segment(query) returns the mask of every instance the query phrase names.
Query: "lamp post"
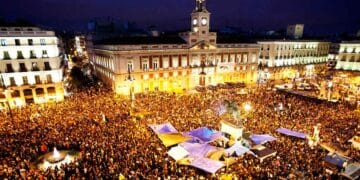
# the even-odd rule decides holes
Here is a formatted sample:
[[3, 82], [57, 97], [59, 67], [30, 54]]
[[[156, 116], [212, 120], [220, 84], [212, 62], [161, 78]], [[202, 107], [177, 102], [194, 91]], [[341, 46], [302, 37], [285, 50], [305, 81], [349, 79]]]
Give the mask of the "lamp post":
[[[8, 109], [11, 119], [13, 119], [12, 111], [10, 106], [8, 98], [7, 98], [5, 94], [6, 102], [6, 106], [7, 104]], [[5, 93], [6, 91], [6, 87], [3, 76], [4, 75], [0, 74], [1, 82], [2, 82], [2, 86], [4, 90]]]

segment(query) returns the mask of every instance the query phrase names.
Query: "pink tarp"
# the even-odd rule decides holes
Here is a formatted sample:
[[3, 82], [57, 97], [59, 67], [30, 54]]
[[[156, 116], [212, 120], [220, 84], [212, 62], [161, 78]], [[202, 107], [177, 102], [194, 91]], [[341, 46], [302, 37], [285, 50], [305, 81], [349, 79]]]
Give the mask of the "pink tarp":
[[201, 169], [209, 173], [215, 174], [213, 173], [215, 173], [225, 165], [222, 163], [221, 162], [206, 158], [198, 158], [191, 162], [191, 166]]
[[307, 134], [299, 132], [293, 131], [289, 129], [284, 128], [280, 128], [276, 130], [278, 132], [282, 134], [289, 135], [287, 136], [292, 136], [304, 139], [306, 138]]
[[190, 156], [197, 158], [201, 157], [205, 157], [209, 152], [216, 150], [216, 147], [212, 146], [208, 144], [192, 143], [188, 142], [184, 142], [179, 145], [183, 147], [183, 148], [189, 152]]
[[149, 125], [150, 128], [157, 134], [165, 134], [178, 133], [178, 132], [173, 126], [171, 123], [164, 123], [166, 124], [154, 125]]
[[252, 134], [250, 137], [252, 141], [256, 144], [261, 144], [272, 141], [276, 140], [277, 139], [267, 134]]

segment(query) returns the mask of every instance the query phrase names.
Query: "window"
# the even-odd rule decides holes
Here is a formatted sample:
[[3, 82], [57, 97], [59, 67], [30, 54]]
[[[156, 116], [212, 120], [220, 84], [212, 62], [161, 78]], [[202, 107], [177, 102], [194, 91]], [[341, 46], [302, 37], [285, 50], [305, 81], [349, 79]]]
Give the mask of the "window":
[[2, 39], [0, 40], [1, 46], [6, 46], [6, 40], [5, 39]]
[[43, 95], [44, 93], [44, 89], [42, 88], [37, 88], [35, 91], [37, 95]]
[[46, 50], [42, 50], [42, 57], [45, 58], [43, 57], [47, 58], [48, 56], [47, 51]]
[[16, 86], [16, 83], [14, 77], [11, 77], [9, 78], [10, 82], [10, 86]]
[[25, 96], [32, 96], [32, 89], [25, 89], [23, 92]]
[[[20, 91], [16, 90], [15, 89], [12, 93], [11, 91], [11, 97], [16, 98], [16, 97], [20, 97]], [[10, 77], [10, 79], [11, 79], [11, 78]]]
[[158, 69], [158, 61], [154, 61], [153, 63], [153, 67], [155, 70]]
[[8, 63], [7, 65], [6, 63], [6, 72], [9, 73], [14, 72], [13, 67], [12, 69], [12, 64]]
[[145, 71], [149, 70], [148, 69], [148, 63], [147, 62], [143, 62], [142, 65], [142, 69]]
[[32, 46], [33, 44], [33, 40], [32, 39], [28, 39], [28, 45]]
[[3, 54], [3, 59], [6, 60], [10, 60], [11, 59], [8, 51], [4, 51]]
[[48, 83], [52, 83], [52, 77], [49, 73], [47, 76], [46, 74], [47, 82]]
[[44, 62], [45, 70], [51, 70], [51, 68], [49, 62]]
[[45, 39], [40, 39], [40, 44], [42, 45], [46, 45], [46, 43]]
[[17, 59], [24, 59], [22, 52], [23, 51], [17, 51]]
[[35, 75], [35, 83], [37, 84], [41, 84], [40, 76], [39, 75]]
[[22, 77], [23, 81], [23, 85], [28, 85], [28, 80], [27, 76], [24, 76]]
[[26, 63], [21, 63], [19, 64], [20, 66], [20, 72], [27, 72], [27, 70], [25, 64]]
[[48, 94], [55, 94], [56, 92], [56, 91], [55, 87], [48, 87], [47, 90]]
[[20, 45], [20, 40], [19, 39], [15, 39], [15, 44], [16, 46], [20, 46], [21, 44]]
[[35, 59], [36, 57], [36, 55], [34, 51], [32, 50], [30, 50], [30, 57], [31, 59]]
[[33, 62], [32, 65], [32, 71], [39, 71], [38, 65], [37, 62]]

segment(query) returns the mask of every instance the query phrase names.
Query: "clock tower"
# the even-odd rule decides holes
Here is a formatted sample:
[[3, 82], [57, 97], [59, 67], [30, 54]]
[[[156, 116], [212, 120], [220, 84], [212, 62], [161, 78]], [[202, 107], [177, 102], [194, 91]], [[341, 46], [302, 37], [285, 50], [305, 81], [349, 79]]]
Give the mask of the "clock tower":
[[196, 0], [196, 6], [191, 15], [191, 31], [187, 33], [181, 33], [180, 35], [187, 41], [190, 46], [195, 46], [193, 45], [201, 43], [204, 44], [210, 44], [215, 45], [216, 43], [216, 33], [214, 32], [210, 32], [210, 15], [211, 13], [207, 10], [206, 5], [206, 0]]
[[210, 28], [209, 24], [210, 20], [210, 14], [206, 8], [206, 0], [196, 0], [196, 6], [194, 10], [191, 15], [191, 25], [192, 29], [190, 30], [193, 32], [201, 32], [206, 31], [204, 32], [208, 33]]

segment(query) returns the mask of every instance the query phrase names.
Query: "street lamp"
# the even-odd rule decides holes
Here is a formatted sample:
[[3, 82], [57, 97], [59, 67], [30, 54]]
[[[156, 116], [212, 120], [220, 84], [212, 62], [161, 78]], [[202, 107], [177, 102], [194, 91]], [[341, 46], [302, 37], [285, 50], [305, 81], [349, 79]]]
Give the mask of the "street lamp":
[[[8, 105], [8, 109], [11, 119], [13, 119], [12, 111], [10, 106], [8, 98], [7, 98], [5, 94], [6, 102], [7, 107]], [[5, 93], [6, 91], [6, 87], [3, 76], [4, 75], [0, 74], [2, 85], [2, 86], [4, 90]]]

